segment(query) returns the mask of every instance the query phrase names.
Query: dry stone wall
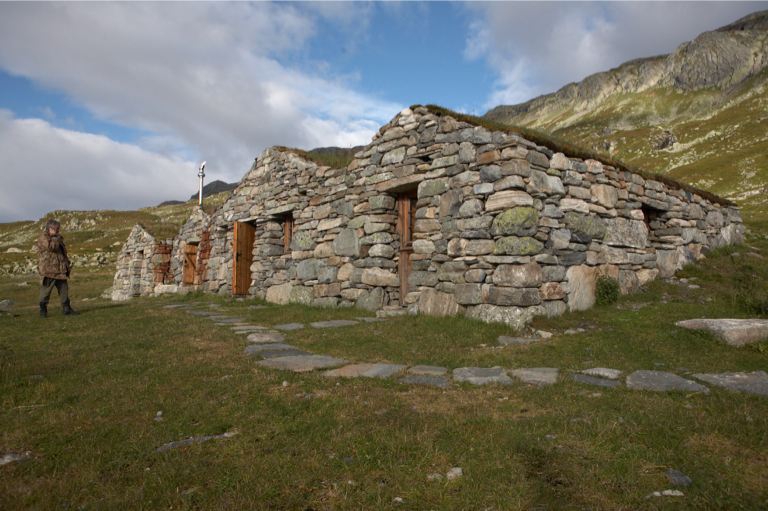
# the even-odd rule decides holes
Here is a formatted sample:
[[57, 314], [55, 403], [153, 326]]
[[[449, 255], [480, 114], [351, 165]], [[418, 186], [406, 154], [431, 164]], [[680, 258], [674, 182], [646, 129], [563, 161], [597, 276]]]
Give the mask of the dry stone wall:
[[[296, 302], [324, 306], [355, 306], [373, 311], [388, 306], [407, 307], [410, 312], [440, 315], [462, 313], [473, 318], [519, 326], [538, 314], [558, 315], [568, 310], [581, 310], [593, 306], [596, 277], [603, 272], [618, 279], [623, 293], [631, 293], [658, 276], [665, 277], [714, 248], [742, 241], [743, 229], [738, 209], [710, 202], [700, 196], [590, 160], [584, 161], [553, 152], [513, 134], [495, 132], [418, 108], [405, 110], [384, 126], [346, 169], [323, 168], [288, 151], [268, 149], [258, 158], [231, 197], [206, 223], [212, 240], [208, 275], [203, 287], [208, 292], [231, 293], [233, 223], [246, 221], [256, 227], [249, 294], [279, 303]], [[398, 227], [398, 196], [416, 193], [411, 252], [407, 262], [401, 261], [402, 232]], [[408, 268], [407, 291], [401, 295], [400, 272]], [[292, 220], [292, 235], [286, 251], [285, 231]]]
[[155, 238], [140, 226], [136, 225], [131, 232], [117, 257], [116, 265], [117, 269], [113, 282], [111, 299], [115, 301], [122, 301], [138, 296], [150, 296], [154, 294], [155, 283], [153, 279], [153, 260], [156, 243]]

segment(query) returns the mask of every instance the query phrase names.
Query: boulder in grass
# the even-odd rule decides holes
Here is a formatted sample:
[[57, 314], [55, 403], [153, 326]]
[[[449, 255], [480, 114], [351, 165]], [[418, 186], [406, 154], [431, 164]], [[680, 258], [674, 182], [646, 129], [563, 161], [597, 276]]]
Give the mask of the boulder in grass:
[[689, 329], [700, 329], [707, 330], [715, 337], [732, 346], [742, 346], [745, 344], [757, 342], [768, 339], [768, 320], [748, 319], [692, 319], [677, 322], [676, 326]]

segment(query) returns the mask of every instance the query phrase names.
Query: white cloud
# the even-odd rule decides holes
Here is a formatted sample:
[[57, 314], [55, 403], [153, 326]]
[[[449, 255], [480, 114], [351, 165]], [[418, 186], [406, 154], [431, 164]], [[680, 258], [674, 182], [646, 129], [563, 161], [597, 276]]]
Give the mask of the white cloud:
[[165, 200], [188, 198], [197, 186], [196, 164], [175, 157], [161, 156], [134, 145], [115, 142], [104, 136], [84, 133], [54, 127], [46, 121], [35, 119], [14, 119], [9, 111], [0, 109], [0, 167], [3, 171], [0, 189], [0, 223], [25, 219], [35, 220], [48, 212], [56, 210], [129, 209], [155, 205]]
[[136, 143], [167, 158], [180, 154], [186, 159], [207, 159], [210, 169], [229, 181], [239, 180], [252, 161], [266, 146], [281, 145], [310, 149], [319, 145], [345, 145], [367, 143], [379, 125], [389, 121], [403, 106], [354, 93], [355, 78], [323, 74], [323, 63], [304, 63], [304, 50], [321, 22], [334, 22], [345, 26], [357, 19], [356, 27], [362, 31], [369, 8], [364, 6], [305, 5], [303, 9], [284, 3], [68, 3], [0, 3], [0, 68], [66, 95], [101, 119], [150, 133]]
[[554, 92], [568, 83], [579, 81], [591, 74], [608, 70], [632, 59], [671, 53], [679, 44], [693, 39], [701, 33], [727, 25], [748, 14], [768, 7], [767, 2], [491, 2], [467, 4], [477, 17], [471, 24], [465, 47], [464, 57], [470, 60], [484, 58], [498, 76], [493, 92], [489, 96], [486, 107], [491, 108], [500, 104], [520, 103], [539, 95]]

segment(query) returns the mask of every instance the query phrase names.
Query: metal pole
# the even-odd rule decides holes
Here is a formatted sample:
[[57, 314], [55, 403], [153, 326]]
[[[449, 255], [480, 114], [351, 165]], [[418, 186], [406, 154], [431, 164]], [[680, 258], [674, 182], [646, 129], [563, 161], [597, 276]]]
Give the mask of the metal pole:
[[205, 176], [204, 170], [206, 162], [204, 161], [200, 166], [198, 175], [199, 177], [199, 203], [200, 207], [202, 205], [203, 195], [203, 179]]

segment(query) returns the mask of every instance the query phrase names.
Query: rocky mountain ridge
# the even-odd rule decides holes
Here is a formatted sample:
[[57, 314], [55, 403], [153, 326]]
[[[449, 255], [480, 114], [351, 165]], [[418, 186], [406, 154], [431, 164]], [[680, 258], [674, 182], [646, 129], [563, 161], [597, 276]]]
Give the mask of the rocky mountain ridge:
[[725, 89], [737, 86], [758, 73], [768, 65], [768, 10], [749, 15], [723, 28], [701, 34], [692, 41], [682, 44], [672, 54], [632, 60], [609, 71], [594, 74], [577, 83], [570, 83], [554, 93], [541, 96], [519, 105], [499, 106], [486, 113], [483, 117], [493, 120], [505, 120], [522, 117], [526, 121], [525, 114], [542, 115], [568, 106], [576, 112], [588, 111], [602, 104], [610, 97], [618, 94], [639, 93], [654, 87], [670, 87], [679, 92], [692, 91], [715, 87]]
[[754, 13], [724, 27], [704, 33], [675, 49], [671, 54], [632, 60], [612, 70], [592, 75], [577, 83], [568, 84], [556, 92], [538, 97], [518, 105], [502, 105], [491, 110], [482, 117], [496, 122], [535, 129], [577, 146], [587, 148], [639, 168], [671, 177], [737, 202], [746, 218], [768, 219], [768, 11]]

